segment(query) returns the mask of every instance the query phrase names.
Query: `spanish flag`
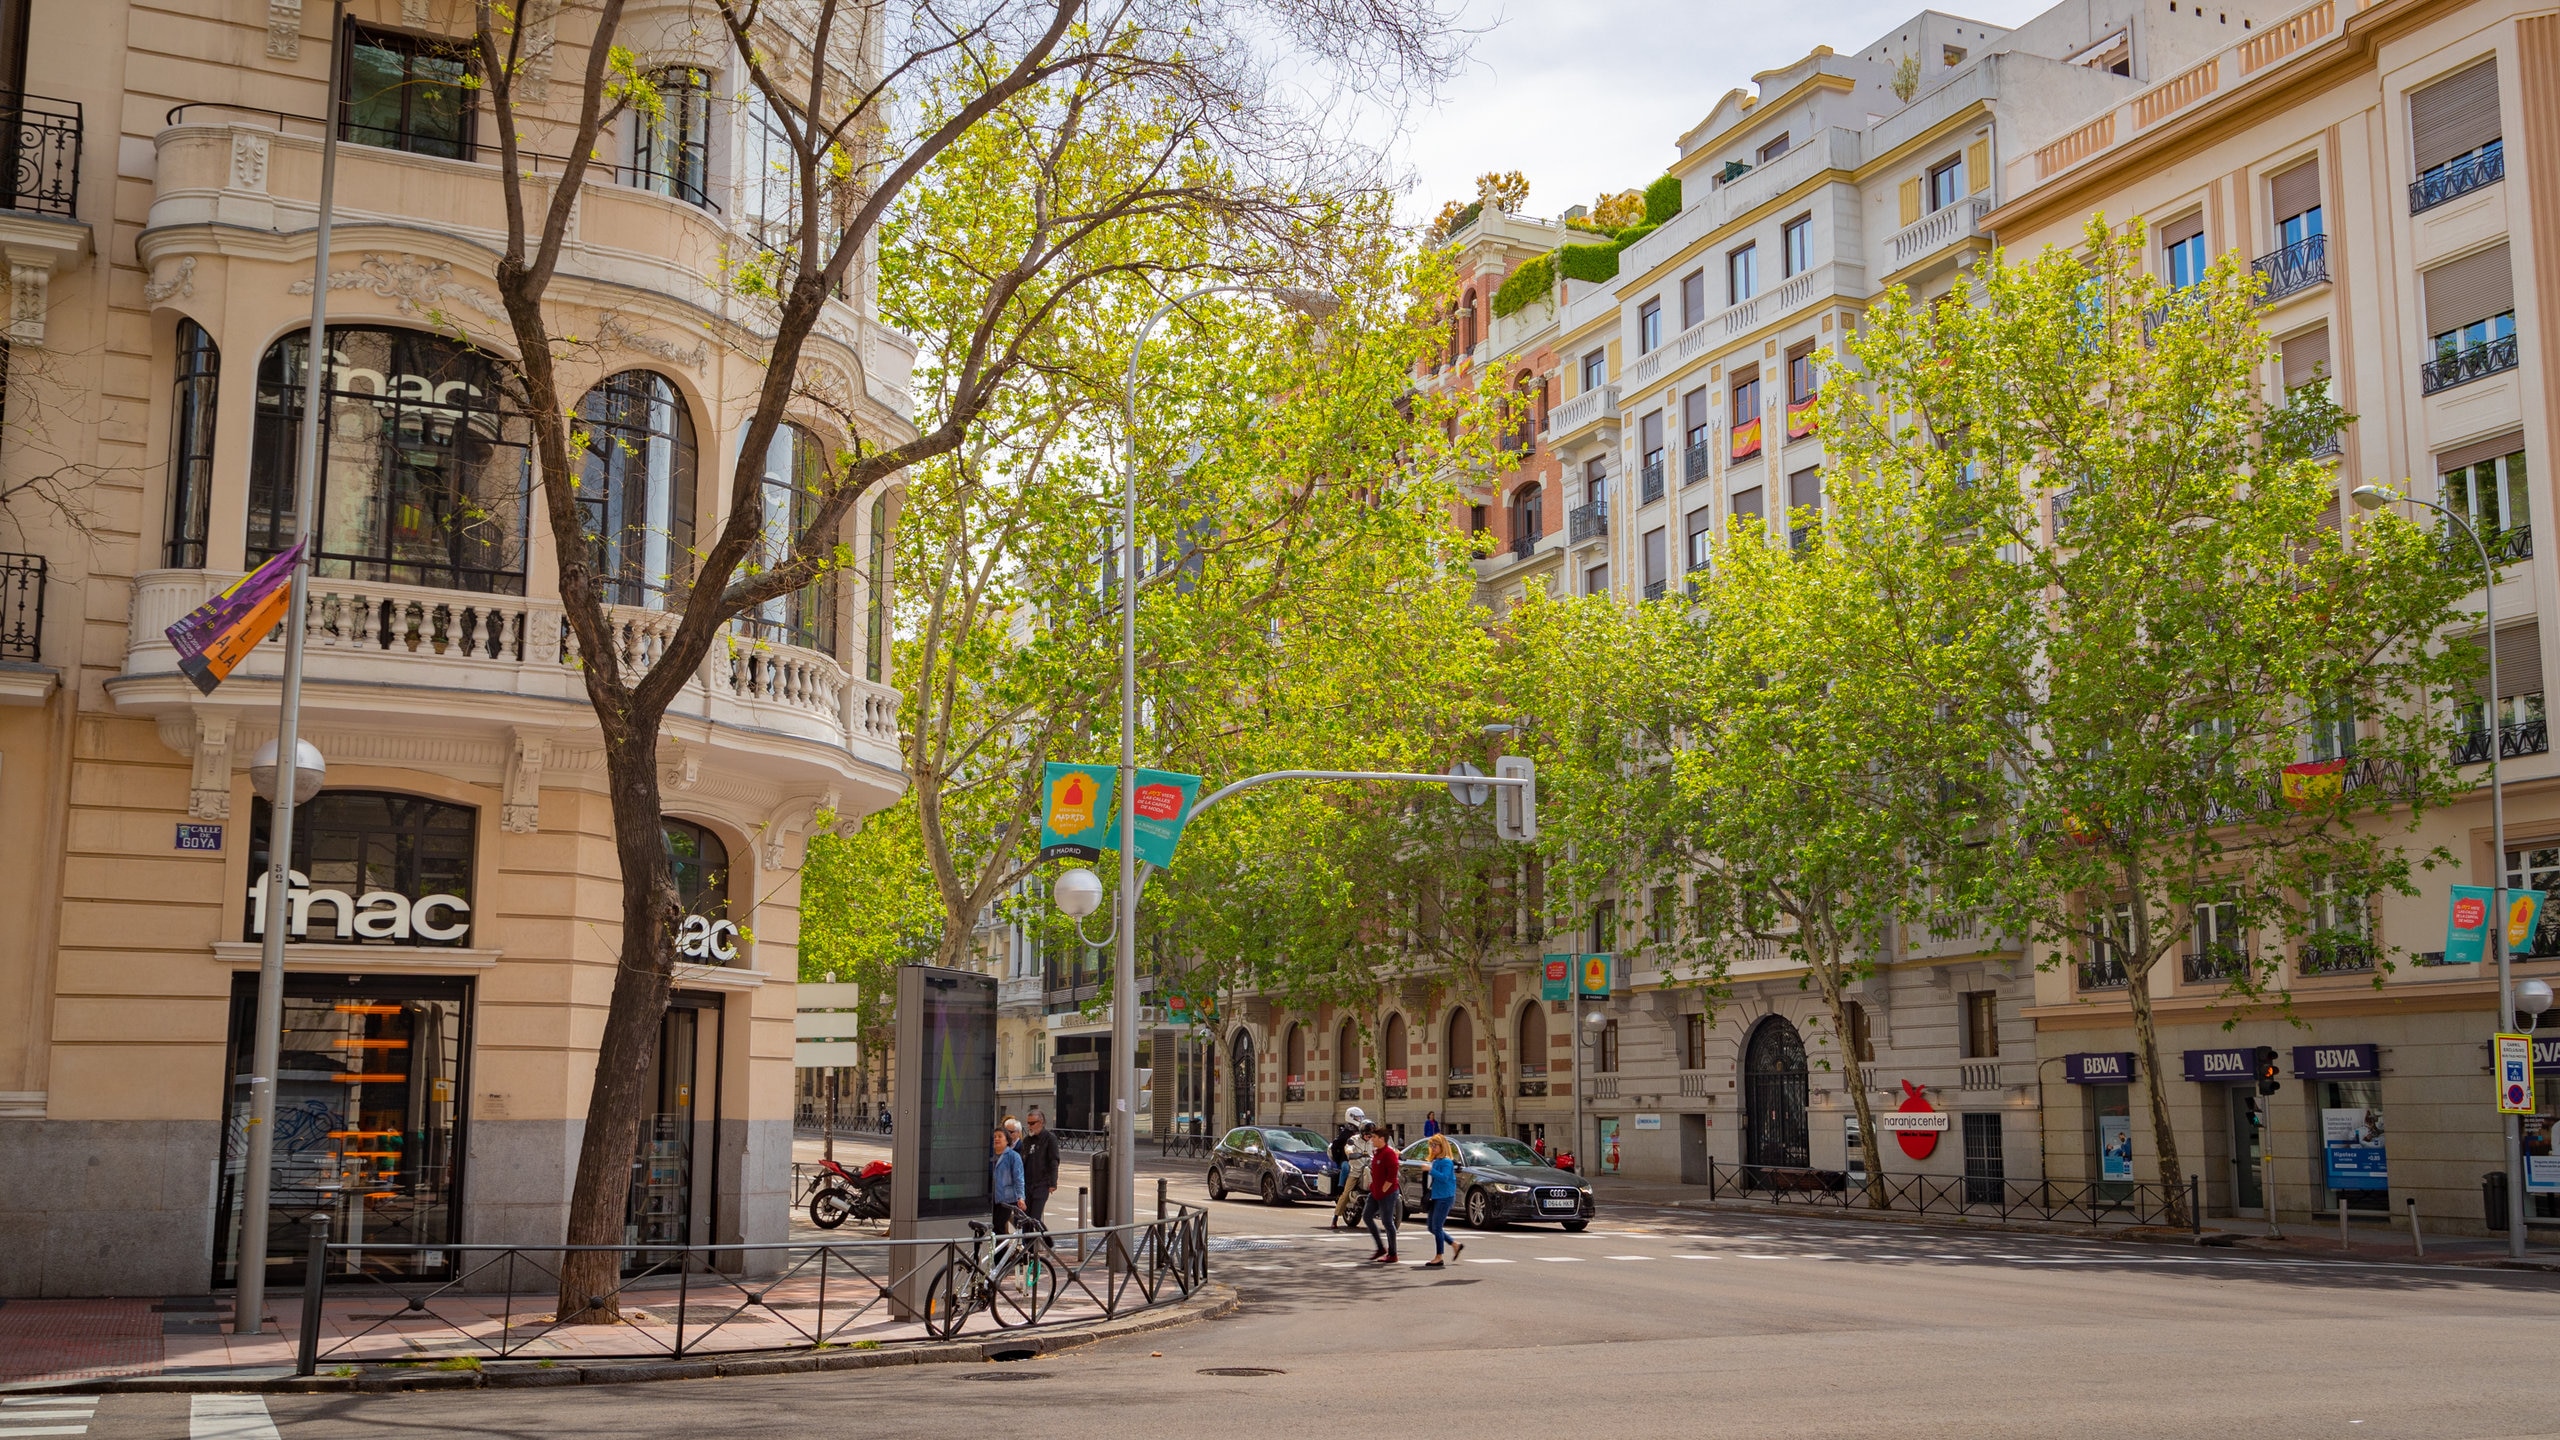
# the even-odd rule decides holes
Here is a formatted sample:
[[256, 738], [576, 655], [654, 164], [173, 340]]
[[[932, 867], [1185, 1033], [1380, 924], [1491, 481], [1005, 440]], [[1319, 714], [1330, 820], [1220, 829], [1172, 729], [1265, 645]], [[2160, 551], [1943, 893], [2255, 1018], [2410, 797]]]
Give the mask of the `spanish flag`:
[[299, 542], [272, 558], [169, 627], [165, 632], [177, 651], [180, 670], [205, 694], [211, 694], [249, 652], [283, 620], [289, 600], [291, 577], [307, 542]]

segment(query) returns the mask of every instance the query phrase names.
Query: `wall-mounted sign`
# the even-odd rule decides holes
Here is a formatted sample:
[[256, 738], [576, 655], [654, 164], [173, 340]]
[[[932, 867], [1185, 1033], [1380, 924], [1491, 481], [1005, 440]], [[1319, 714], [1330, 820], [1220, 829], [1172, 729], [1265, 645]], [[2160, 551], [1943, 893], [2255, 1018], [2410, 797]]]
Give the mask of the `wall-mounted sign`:
[[677, 932], [675, 947], [680, 956], [700, 962], [725, 963], [736, 958], [739, 929], [732, 921], [696, 915], [685, 916]]
[[2381, 1114], [2376, 1108], [2360, 1107], [2325, 1108], [2321, 1111], [2327, 1184], [2333, 1191], [2384, 1190], [2388, 1188], [2387, 1166]]
[[2203, 1083], [2239, 1083], [2253, 1080], [2255, 1072], [2255, 1054], [2253, 1048], [2225, 1048], [2218, 1049], [2188, 1050], [2184, 1052], [2184, 1078]]
[[2296, 1046], [2293, 1053], [2293, 1068], [2296, 1076], [2305, 1079], [2357, 1079], [2376, 1078], [2379, 1074], [2379, 1048], [2377, 1044], [2360, 1044]]
[[2533, 1068], [2537, 1070], [2560, 1070], [2560, 1035], [2545, 1037], [2537, 1035], [2533, 1038], [2531, 1047]]
[[2133, 1052], [2085, 1052], [2065, 1054], [2064, 1079], [2069, 1084], [2128, 1084], [2135, 1074], [2135, 1059]]
[[180, 823], [176, 825], [174, 849], [181, 851], [219, 852], [222, 848], [224, 828], [221, 824], [202, 824]]
[[[302, 871], [287, 871], [286, 920], [288, 938], [299, 941], [309, 938], [314, 910], [326, 908], [337, 939], [450, 942], [461, 940], [469, 932], [470, 903], [461, 896], [441, 893], [410, 898], [388, 890], [370, 890], [352, 897], [345, 890], [312, 888]], [[249, 934], [253, 939], [265, 936], [269, 912], [268, 876], [261, 872], [249, 892]]]
[[1950, 1116], [1932, 1107], [1921, 1088], [1906, 1080], [1901, 1082], [1905, 1097], [1897, 1111], [1876, 1116], [1878, 1131], [1891, 1135], [1904, 1153], [1914, 1160], [1927, 1160], [1934, 1152], [1940, 1135], [1949, 1130]]
[[1641, 1113], [1634, 1116], [1634, 1128], [1639, 1131], [1658, 1131], [1662, 1129], [1662, 1116], [1658, 1113], [1645, 1114]]
[[2518, 1033], [2500, 1033], [2493, 1037], [2493, 1073], [2496, 1079], [2498, 1108], [2501, 1113], [2524, 1115], [2534, 1113], [2534, 1090], [2531, 1059], [2531, 1036]]
[[2097, 1117], [2101, 1178], [2106, 1181], [2130, 1181], [2134, 1178], [2133, 1167], [2132, 1136], [2129, 1115], [2107, 1114]]

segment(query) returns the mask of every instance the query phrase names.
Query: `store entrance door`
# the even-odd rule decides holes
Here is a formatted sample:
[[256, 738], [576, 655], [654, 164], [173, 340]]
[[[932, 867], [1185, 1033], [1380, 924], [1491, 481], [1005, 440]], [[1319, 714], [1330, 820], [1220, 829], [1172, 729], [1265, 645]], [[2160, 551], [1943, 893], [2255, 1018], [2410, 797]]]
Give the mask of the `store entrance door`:
[[652, 1109], [643, 1119], [634, 1159], [624, 1242], [633, 1247], [625, 1266], [635, 1268], [672, 1263], [678, 1258], [665, 1248], [711, 1243], [717, 1167], [703, 1163], [716, 1154], [721, 998], [717, 995], [677, 994], [662, 1020], [658, 1041]]
[[2234, 1170], [2231, 1192], [2235, 1214], [2254, 1216], [2263, 1215], [2262, 1160], [2263, 1152], [2261, 1127], [2253, 1121], [2255, 1095], [2250, 1085], [2226, 1086], [2230, 1124], [2232, 1163]]

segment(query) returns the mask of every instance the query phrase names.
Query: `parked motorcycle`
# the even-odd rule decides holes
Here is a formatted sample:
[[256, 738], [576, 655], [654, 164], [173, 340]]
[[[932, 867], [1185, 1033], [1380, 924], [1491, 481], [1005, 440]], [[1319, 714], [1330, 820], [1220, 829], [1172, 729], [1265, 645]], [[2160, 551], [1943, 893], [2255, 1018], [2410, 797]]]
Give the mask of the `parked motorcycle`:
[[891, 1165], [884, 1161], [870, 1161], [858, 1172], [850, 1172], [832, 1160], [822, 1161], [820, 1173], [813, 1185], [807, 1209], [812, 1223], [822, 1229], [836, 1229], [848, 1219], [886, 1220], [891, 1211]]

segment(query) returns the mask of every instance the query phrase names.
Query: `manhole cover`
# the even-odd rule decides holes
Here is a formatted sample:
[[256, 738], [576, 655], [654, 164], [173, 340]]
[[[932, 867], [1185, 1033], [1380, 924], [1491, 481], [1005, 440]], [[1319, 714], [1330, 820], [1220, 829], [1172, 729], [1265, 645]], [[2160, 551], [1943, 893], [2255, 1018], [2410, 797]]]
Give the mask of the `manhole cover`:
[[970, 1374], [961, 1378], [978, 1381], [1010, 1381], [1039, 1380], [1049, 1378], [1047, 1372], [1011, 1369]]
[[1199, 1369], [1197, 1373], [1209, 1376], [1232, 1377], [1256, 1377], [1280, 1375], [1285, 1374], [1284, 1370], [1266, 1367], [1238, 1366], [1240, 1367], [1214, 1367]]

